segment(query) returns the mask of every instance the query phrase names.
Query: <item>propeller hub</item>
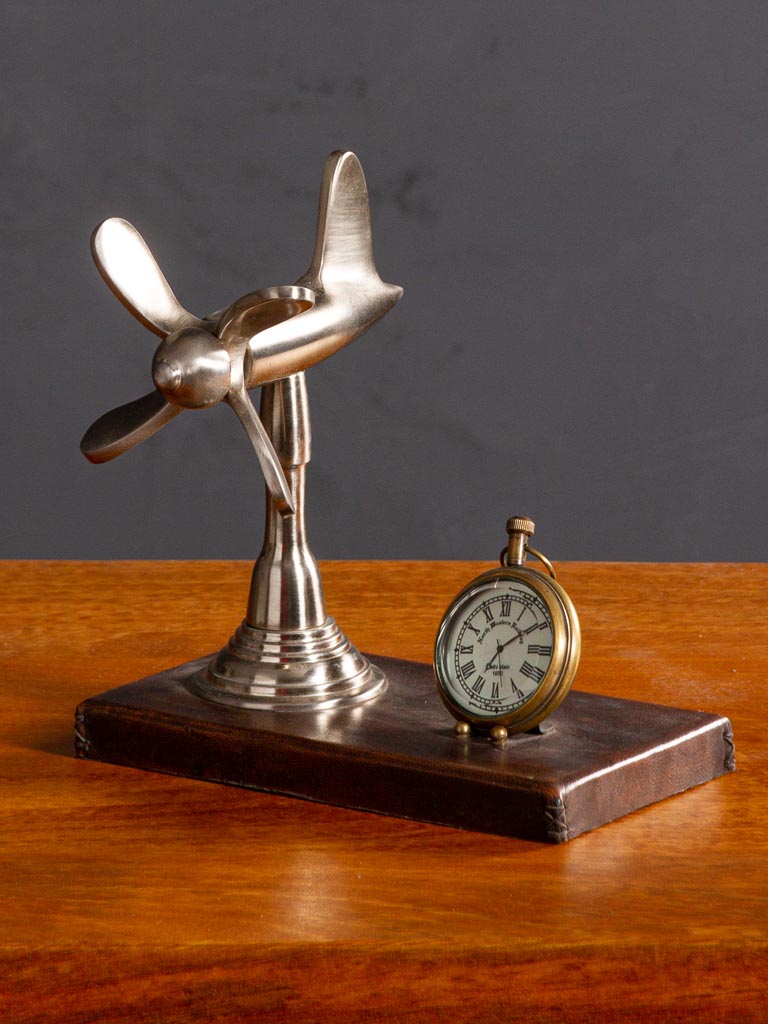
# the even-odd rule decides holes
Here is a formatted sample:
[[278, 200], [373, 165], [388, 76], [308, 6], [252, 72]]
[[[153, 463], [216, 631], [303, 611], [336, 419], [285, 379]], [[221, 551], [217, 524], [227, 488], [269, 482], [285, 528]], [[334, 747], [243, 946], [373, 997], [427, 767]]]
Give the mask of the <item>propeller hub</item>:
[[153, 368], [153, 376], [156, 387], [165, 394], [175, 392], [180, 386], [182, 377], [181, 370], [178, 364], [172, 363], [161, 359], [157, 360]]
[[231, 381], [231, 362], [229, 353], [215, 336], [209, 332], [198, 328], [186, 328], [168, 335], [158, 347], [153, 358], [152, 374], [155, 385], [169, 403], [187, 408], [205, 408], [222, 401], [229, 392]]

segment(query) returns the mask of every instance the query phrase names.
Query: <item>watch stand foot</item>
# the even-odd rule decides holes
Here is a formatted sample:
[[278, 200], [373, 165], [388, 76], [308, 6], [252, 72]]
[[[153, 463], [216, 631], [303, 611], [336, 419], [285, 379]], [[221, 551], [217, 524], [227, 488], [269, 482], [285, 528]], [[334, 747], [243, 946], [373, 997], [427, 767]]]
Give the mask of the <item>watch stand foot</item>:
[[473, 729], [470, 723], [463, 721], [458, 721], [453, 730], [456, 737], [462, 740], [467, 740], [473, 737], [488, 739], [499, 746], [513, 740], [528, 737], [540, 736], [551, 730], [552, 724], [549, 720], [545, 720], [530, 729], [521, 732], [511, 733], [503, 726], [495, 726], [487, 732], [477, 729]]

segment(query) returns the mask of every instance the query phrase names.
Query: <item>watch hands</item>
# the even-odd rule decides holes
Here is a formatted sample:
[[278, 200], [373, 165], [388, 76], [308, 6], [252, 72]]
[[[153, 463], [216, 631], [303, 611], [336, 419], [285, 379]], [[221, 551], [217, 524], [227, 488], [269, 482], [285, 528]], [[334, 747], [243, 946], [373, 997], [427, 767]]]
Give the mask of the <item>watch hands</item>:
[[492, 668], [493, 662], [501, 653], [504, 645], [499, 644], [497, 640], [497, 648], [496, 652], [488, 662], [486, 666], [486, 671]]
[[486, 671], [492, 668], [493, 662], [496, 658], [500, 656], [503, 650], [510, 644], [516, 641], [522, 641], [523, 637], [523, 633], [517, 629], [516, 635], [503, 643], [496, 641], [496, 652], [489, 661], [486, 666]]
[[497, 653], [501, 653], [502, 650], [511, 643], [515, 641], [522, 641], [523, 637], [523, 633], [519, 630], [517, 630], [517, 634], [503, 644], [497, 644]]

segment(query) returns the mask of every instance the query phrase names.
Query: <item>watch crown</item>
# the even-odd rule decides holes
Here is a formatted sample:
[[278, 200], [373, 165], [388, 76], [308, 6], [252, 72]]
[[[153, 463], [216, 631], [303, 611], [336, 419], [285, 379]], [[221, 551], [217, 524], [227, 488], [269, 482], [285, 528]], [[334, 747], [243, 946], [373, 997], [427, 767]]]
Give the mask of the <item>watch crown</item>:
[[506, 526], [506, 531], [509, 536], [515, 533], [522, 533], [529, 537], [533, 535], [535, 530], [535, 524], [529, 517], [512, 517], [508, 519]]

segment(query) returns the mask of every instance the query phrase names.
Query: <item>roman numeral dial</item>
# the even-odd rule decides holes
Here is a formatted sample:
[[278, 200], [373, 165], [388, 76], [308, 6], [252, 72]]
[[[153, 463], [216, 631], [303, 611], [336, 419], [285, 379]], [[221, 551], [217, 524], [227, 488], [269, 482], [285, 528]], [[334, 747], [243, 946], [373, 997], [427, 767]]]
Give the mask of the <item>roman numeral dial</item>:
[[[554, 710], [567, 693], [576, 670], [580, 648], [578, 619], [568, 596], [554, 578], [525, 565], [525, 553], [515, 562], [511, 540], [506, 563], [470, 582], [453, 600], [443, 618], [435, 643], [435, 673], [439, 692], [445, 704], [458, 720], [457, 734], [490, 732], [495, 743], [500, 735], [532, 727]], [[525, 533], [531, 521], [515, 518], [513, 531]]]
[[449, 644], [456, 686], [462, 700], [480, 713], [501, 715], [513, 711], [532, 697], [546, 677], [554, 649], [552, 619], [546, 603], [531, 589], [517, 585], [484, 592], [463, 608], [451, 633]]

